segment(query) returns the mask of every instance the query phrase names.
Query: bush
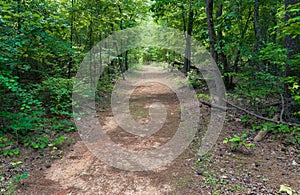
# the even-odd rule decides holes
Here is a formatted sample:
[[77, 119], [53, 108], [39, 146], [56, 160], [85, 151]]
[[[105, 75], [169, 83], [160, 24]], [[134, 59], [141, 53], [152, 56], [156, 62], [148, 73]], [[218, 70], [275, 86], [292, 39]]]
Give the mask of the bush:
[[39, 90], [40, 95], [40, 99], [43, 103], [43, 105], [46, 109], [46, 113], [52, 114], [60, 116], [66, 115], [69, 116], [71, 112], [72, 102], [71, 98], [72, 96], [72, 91], [73, 79], [55, 78], [47, 78], [49, 79], [43, 81], [41, 86]]

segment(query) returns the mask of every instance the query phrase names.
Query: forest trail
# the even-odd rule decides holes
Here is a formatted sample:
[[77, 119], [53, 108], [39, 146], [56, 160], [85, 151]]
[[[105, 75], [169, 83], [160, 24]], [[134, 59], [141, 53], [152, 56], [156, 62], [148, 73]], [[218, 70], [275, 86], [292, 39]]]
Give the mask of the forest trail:
[[[72, 148], [61, 160], [57, 160], [47, 169], [42, 172], [39, 176], [32, 177], [33, 181], [28, 181], [30, 184], [22, 194], [97, 194], [171, 194], [175, 192], [174, 182], [177, 175], [185, 172], [184, 163], [180, 157], [175, 160], [180, 162], [175, 165], [172, 163], [167, 166], [151, 171], [146, 171], [134, 172], [121, 170], [110, 166], [104, 163], [93, 155], [85, 145], [83, 141], [79, 140]], [[149, 120], [149, 106], [154, 102], [160, 102], [166, 106], [167, 114], [167, 118], [162, 129], [146, 139], [131, 134], [121, 129], [113, 118], [113, 114], [111, 110], [99, 113], [100, 119], [103, 129], [115, 143], [121, 144], [122, 146], [132, 150], [139, 150], [152, 149], [164, 144], [173, 136], [177, 129], [180, 119], [180, 111], [179, 102], [174, 92], [169, 88], [164, 85], [157, 82], [147, 82], [135, 88], [130, 99], [130, 110], [133, 118], [140, 124], [146, 124]], [[153, 67], [143, 72], [143, 76], [150, 78], [155, 78], [155, 76], [160, 75], [166, 70], [158, 69]]]
[[[175, 160], [163, 167], [150, 171], [143, 171], [135, 172], [118, 169], [104, 163], [89, 150], [76, 132], [76, 143], [63, 151], [63, 158], [54, 161], [48, 166], [34, 169], [30, 176], [16, 192], [16, 194], [43, 194], [56, 195], [79, 194], [148, 194], [155, 195], [168, 194], [277, 194], [281, 186], [290, 186], [293, 192], [300, 192], [299, 186], [300, 182], [299, 177], [300, 165], [297, 148], [277, 139], [267, 136], [263, 142], [255, 143], [255, 148], [240, 148], [234, 152], [230, 150], [230, 145], [222, 143], [224, 139], [245, 132], [249, 134], [247, 141], [251, 143], [256, 135], [240, 118], [241, 114], [234, 110], [228, 111], [224, 126], [217, 142], [209, 153], [202, 158], [196, 155], [201, 143], [201, 138], [204, 132], [200, 129], [205, 129], [210, 119], [210, 107], [200, 104], [200, 110], [199, 129], [189, 147]], [[180, 107], [178, 98], [172, 90], [159, 82], [145, 82], [135, 88], [130, 98], [129, 106], [131, 116], [140, 124], [149, 123], [149, 106], [156, 101], [164, 104], [167, 112], [166, 120], [161, 130], [145, 139], [127, 132], [120, 128], [114, 119], [112, 111], [108, 110], [99, 113], [99, 120], [106, 134], [110, 137], [112, 141], [127, 149], [140, 151], [151, 150], [168, 142], [174, 136], [180, 122]], [[166, 70], [149, 68], [142, 71], [144, 77], [164, 74]]]

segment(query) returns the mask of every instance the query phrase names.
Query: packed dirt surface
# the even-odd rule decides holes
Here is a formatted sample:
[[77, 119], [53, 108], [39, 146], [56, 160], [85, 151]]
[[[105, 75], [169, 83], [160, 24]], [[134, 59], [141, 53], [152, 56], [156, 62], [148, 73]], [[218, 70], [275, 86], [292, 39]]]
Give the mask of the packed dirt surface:
[[[72, 148], [72, 150], [60, 160], [54, 162], [51, 167], [43, 172], [43, 177], [38, 179], [33, 177], [27, 181], [31, 185], [23, 189], [22, 194], [29, 194], [33, 193], [42, 194], [171, 194], [176, 191], [174, 185], [176, 185], [174, 179], [179, 172], [183, 172], [180, 167], [174, 168], [172, 164], [152, 171], [146, 171], [134, 172], [121, 170], [110, 166], [102, 162], [101, 159], [96, 158], [92, 152], [90, 152], [83, 141], [79, 140]], [[143, 138], [129, 133], [120, 128], [114, 119], [113, 114], [110, 110], [99, 113], [99, 119], [105, 133], [116, 143], [131, 150], [147, 150], [159, 147], [167, 142], [175, 133], [180, 120], [180, 111], [179, 102], [174, 92], [164, 85], [156, 82], [148, 82], [136, 87], [130, 98], [130, 111], [133, 118], [140, 124], [144, 124], [149, 122], [149, 106], [155, 102], [160, 102], [166, 106], [167, 114], [167, 119], [161, 130], [149, 137]], [[161, 74], [161, 70], [151, 70], [147, 69], [145, 74], [151, 74], [150, 77], [155, 77], [155, 74]]]
[[[190, 146], [176, 159], [166, 166], [150, 171], [127, 171], [115, 168], [104, 163], [89, 150], [79, 136], [76, 136], [77, 143], [65, 150], [63, 158], [56, 160], [45, 169], [31, 171], [29, 178], [24, 180], [17, 190], [15, 194], [53, 194], [57, 195], [72, 194], [172, 194], [277, 194], [282, 184], [290, 187], [294, 194], [300, 193], [299, 160], [297, 156], [299, 149], [295, 146], [285, 145], [282, 140], [274, 141], [270, 135], [261, 143], [252, 148], [241, 148], [235, 152], [230, 151], [230, 147], [222, 142], [227, 137], [231, 137], [235, 134], [240, 134], [246, 131], [250, 134], [249, 141], [253, 140], [256, 133], [250, 132], [249, 127], [240, 120], [240, 113], [236, 111], [229, 111], [224, 128], [216, 144], [209, 154], [201, 157], [196, 155], [198, 149], [201, 142], [201, 138], [205, 132], [200, 130], [206, 129], [210, 116], [210, 108], [204, 105], [200, 105], [201, 115], [199, 121], [199, 130]], [[176, 132], [180, 121], [180, 105], [175, 93], [166, 86], [156, 82], [147, 82], [136, 88], [131, 96], [130, 103], [130, 111], [133, 118], [140, 124], [146, 124], [149, 120], [149, 106], [154, 102], [160, 102], [166, 106], [167, 114], [167, 119], [161, 130], [149, 137], [142, 138], [124, 131], [115, 121], [111, 110], [104, 111], [99, 113], [99, 119], [104, 130], [115, 143], [132, 150], [150, 150], [158, 147], [168, 142]], [[151, 71], [168, 71], [154, 69]]]

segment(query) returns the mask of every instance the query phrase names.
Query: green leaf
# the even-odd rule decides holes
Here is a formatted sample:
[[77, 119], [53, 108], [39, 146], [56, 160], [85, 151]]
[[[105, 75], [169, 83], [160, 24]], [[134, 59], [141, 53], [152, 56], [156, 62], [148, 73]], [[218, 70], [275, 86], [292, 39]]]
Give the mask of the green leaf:
[[28, 178], [29, 175], [28, 172], [24, 172], [20, 177], [21, 179], [25, 179]]
[[20, 154], [19, 153], [19, 148], [16, 149], [12, 152], [16, 155]]
[[229, 140], [227, 137], [224, 141], [223, 139], [223, 143], [226, 144], [230, 141]]
[[39, 148], [39, 144], [35, 143], [32, 143], [31, 146], [36, 149]]

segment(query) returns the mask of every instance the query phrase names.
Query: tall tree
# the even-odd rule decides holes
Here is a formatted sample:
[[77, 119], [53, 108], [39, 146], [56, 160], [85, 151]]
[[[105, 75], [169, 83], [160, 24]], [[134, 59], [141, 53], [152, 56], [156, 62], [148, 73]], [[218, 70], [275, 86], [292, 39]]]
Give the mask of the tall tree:
[[255, 0], [254, 5], [254, 22], [255, 38], [254, 51], [257, 52], [259, 51], [261, 35], [261, 31], [259, 21], [259, 12], [260, 4], [259, 0]]
[[214, 25], [213, 16], [213, 12], [214, 4], [213, 0], [206, 0], [206, 9], [207, 21], [209, 33], [209, 37], [210, 53], [213, 59], [216, 61], [217, 59], [216, 60], [217, 55], [215, 50], [216, 38], [216, 34]]
[[185, 50], [184, 67], [184, 71], [185, 73], [189, 72], [190, 68], [190, 64], [191, 50], [191, 38], [193, 29], [194, 17], [194, 13], [192, 5], [192, 2], [189, 1], [188, 18], [188, 22], [186, 36], [186, 45]]
[[230, 74], [231, 70], [227, 60], [227, 57], [224, 52], [224, 42], [223, 31], [223, 27], [221, 24], [222, 17], [223, 13], [223, 1], [221, 1], [219, 5], [218, 9], [216, 13], [216, 18], [219, 25], [218, 29], [217, 30], [217, 36], [219, 49], [216, 55], [217, 63], [221, 64], [223, 66], [224, 80], [225, 85], [227, 89], [232, 88], [233, 86], [232, 80], [232, 76]]
[[[73, 49], [73, 42], [74, 26], [74, 0], [71, 0], [71, 20], [70, 35], [70, 48]], [[70, 54], [70, 58], [68, 66], [68, 78], [71, 78], [71, 72], [73, 65], [73, 59], [72, 54]]]

